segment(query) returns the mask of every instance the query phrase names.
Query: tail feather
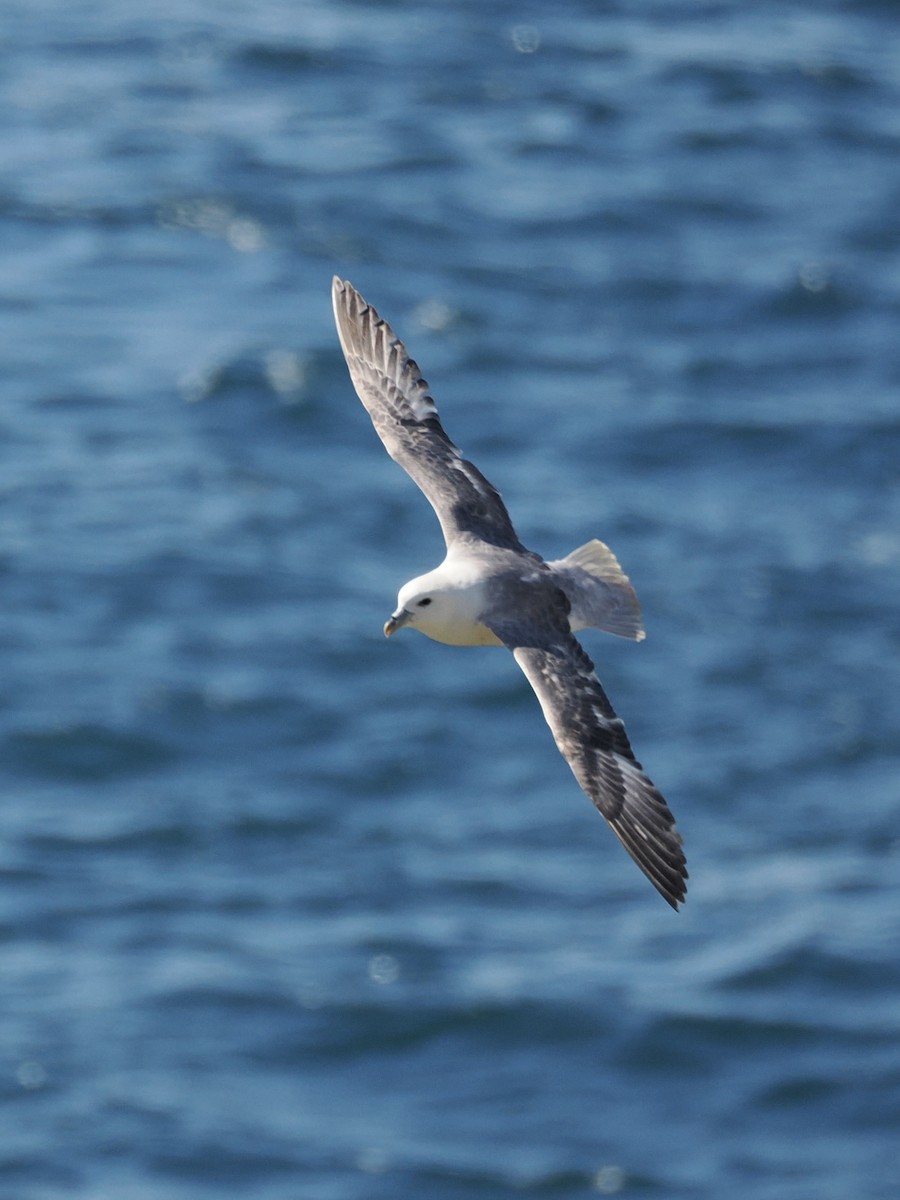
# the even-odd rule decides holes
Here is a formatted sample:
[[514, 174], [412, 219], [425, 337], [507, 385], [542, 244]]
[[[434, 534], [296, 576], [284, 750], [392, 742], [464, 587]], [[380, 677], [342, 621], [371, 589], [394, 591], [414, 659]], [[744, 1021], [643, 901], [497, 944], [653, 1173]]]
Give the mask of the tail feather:
[[554, 570], [572, 606], [570, 621], [573, 631], [588, 627], [596, 627], [613, 634], [638, 641], [645, 637], [639, 601], [633, 588], [613, 552], [600, 540], [594, 539], [561, 559], [547, 564]]

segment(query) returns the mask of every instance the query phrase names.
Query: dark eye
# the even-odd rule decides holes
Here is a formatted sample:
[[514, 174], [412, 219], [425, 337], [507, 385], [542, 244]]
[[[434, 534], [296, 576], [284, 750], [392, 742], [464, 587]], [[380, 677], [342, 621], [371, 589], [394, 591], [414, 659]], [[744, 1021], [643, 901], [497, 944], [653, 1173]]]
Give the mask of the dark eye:
[[432, 598], [426, 597], [417, 602], [417, 607], [424, 607], [430, 605]]

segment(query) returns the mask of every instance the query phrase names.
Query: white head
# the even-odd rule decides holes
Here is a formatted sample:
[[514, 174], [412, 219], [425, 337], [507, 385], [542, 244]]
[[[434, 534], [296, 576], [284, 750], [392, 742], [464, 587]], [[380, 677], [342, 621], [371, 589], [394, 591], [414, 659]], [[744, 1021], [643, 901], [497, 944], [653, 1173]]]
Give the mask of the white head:
[[409, 626], [427, 633], [429, 626], [441, 623], [441, 615], [448, 602], [447, 585], [439, 578], [435, 578], [437, 572], [433, 571], [407, 582], [399, 591], [396, 609], [384, 627], [385, 636], [390, 636], [399, 628]]
[[497, 640], [479, 621], [483, 605], [483, 585], [479, 582], [463, 582], [444, 570], [443, 566], [406, 583], [400, 590], [396, 609], [384, 626], [385, 636], [389, 637], [400, 628], [406, 626], [416, 629], [434, 640], [450, 644], [463, 645], [494, 644]]

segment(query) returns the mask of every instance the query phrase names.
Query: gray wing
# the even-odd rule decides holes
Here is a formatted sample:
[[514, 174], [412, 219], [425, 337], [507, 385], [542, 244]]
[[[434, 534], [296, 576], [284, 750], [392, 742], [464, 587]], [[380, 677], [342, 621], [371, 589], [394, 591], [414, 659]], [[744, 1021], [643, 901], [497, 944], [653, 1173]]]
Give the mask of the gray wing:
[[521, 550], [521, 546], [499, 493], [471, 462], [466, 461], [441, 426], [437, 410], [418, 367], [392, 329], [349, 283], [333, 278], [333, 304], [338, 333], [352, 382], [390, 456], [406, 471], [423, 492], [437, 514], [447, 546], [462, 534], [472, 536], [493, 545]]
[[668, 805], [634, 756], [622, 720], [617, 716], [598, 679], [591, 660], [560, 618], [565, 618], [566, 598], [549, 596], [546, 606], [528, 618], [488, 617], [484, 621], [509, 648], [534, 689], [558, 747], [585, 793], [599, 810], [633, 859], [673, 909], [685, 900], [687, 873], [681, 838]]

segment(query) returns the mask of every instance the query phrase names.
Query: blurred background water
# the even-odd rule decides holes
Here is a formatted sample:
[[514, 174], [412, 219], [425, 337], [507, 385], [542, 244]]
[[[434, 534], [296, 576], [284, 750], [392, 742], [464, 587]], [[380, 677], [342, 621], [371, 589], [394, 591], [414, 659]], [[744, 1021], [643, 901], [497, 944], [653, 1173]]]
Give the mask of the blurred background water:
[[[900, 685], [900, 76], [894, 3], [691, 3], [259, 0], [255, 3], [7, 0], [0, 21], [0, 310], [5, 378], [0, 413], [0, 939], [0, 1195], [18, 1200], [289, 1200], [627, 1196], [706, 1200], [886, 1200], [897, 1195], [900, 1122], [900, 842], [897, 837]], [[634, 868], [572, 780], [511, 657], [380, 634], [400, 584], [442, 557], [439, 529], [422, 497], [385, 454], [350, 386], [333, 328], [328, 290], [333, 272], [351, 279], [396, 327], [424, 368], [451, 434], [503, 492], [525, 543], [552, 558], [597, 535], [614, 547], [645, 605], [647, 643], [584, 635], [641, 758], [677, 813], [692, 870], [689, 903], [676, 917]]]

